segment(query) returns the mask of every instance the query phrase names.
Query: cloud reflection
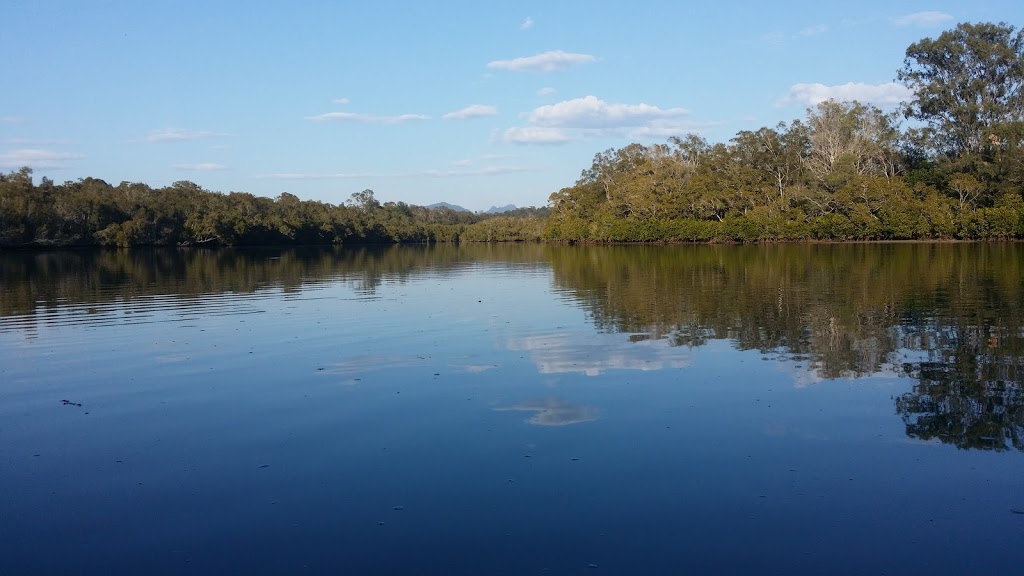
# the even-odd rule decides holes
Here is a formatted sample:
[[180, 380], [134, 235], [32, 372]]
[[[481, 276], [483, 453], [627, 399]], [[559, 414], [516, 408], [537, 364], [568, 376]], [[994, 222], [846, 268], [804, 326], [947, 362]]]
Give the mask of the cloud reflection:
[[588, 335], [586, 340], [568, 333], [552, 334], [512, 339], [507, 343], [510, 350], [528, 352], [541, 374], [580, 373], [590, 376], [597, 376], [608, 370], [629, 370], [652, 371], [667, 368], [682, 368], [689, 365], [689, 358], [682, 348], [669, 346], [665, 340], [654, 339], [650, 340], [630, 341], [619, 334], [606, 334]]
[[596, 420], [598, 416], [598, 409], [592, 406], [572, 404], [556, 398], [549, 397], [524, 401], [518, 404], [495, 408], [496, 411], [522, 411], [535, 413], [525, 421], [533, 425], [546, 426], [563, 426]]

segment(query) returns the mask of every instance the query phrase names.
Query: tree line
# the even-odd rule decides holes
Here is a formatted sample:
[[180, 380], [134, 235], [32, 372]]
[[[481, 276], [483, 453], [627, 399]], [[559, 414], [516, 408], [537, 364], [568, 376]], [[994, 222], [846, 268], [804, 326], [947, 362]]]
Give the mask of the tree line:
[[287, 192], [273, 199], [240, 192], [218, 193], [205, 190], [190, 181], [180, 181], [158, 189], [145, 184], [124, 182], [116, 186], [99, 179], [89, 178], [57, 184], [46, 178], [34, 185], [31, 169], [25, 168], [0, 176], [0, 246], [54, 245], [58, 246], [209, 245], [333, 245], [355, 243], [410, 243], [472, 241], [514, 241], [540, 238], [547, 208], [523, 208], [497, 215], [469, 213], [444, 208], [430, 209], [401, 202], [379, 202], [371, 189], [353, 194], [348, 202], [339, 205], [301, 199]]
[[897, 77], [913, 95], [892, 115], [866, 103], [828, 100], [809, 108], [804, 119], [739, 133], [727, 143], [713, 144], [698, 136], [672, 137], [666, 144], [633, 144], [599, 153], [575, 184], [550, 196], [552, 212], [545, 234], [548, 239], [566, 241], [763, 241], [804, 239], [1019, 238], [1024, 236], [1024, 34], [1008, 24], [961, 24], [935, 38], [912, 43]]

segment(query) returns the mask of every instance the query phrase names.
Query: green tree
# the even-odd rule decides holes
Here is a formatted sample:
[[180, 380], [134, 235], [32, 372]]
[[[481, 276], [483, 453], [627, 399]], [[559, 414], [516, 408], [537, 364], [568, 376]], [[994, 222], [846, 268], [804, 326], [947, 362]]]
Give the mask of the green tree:
[[988, 146], [999, 143], [1008, 126], [1019, 125], [1024, 119], [1024, 30], [1015, 31], [1014, 27], [1004, 23], [961, 23], [954, 30], [944, 32], [936, 39], [926, 38], [907, 47], [903, 68], [898, 72], [898, 79], [914, 92], [914, 97], [902, 110], [906, 117], [926, 122], [925, 136], [935, 152], [952, 156], [983, 153]]

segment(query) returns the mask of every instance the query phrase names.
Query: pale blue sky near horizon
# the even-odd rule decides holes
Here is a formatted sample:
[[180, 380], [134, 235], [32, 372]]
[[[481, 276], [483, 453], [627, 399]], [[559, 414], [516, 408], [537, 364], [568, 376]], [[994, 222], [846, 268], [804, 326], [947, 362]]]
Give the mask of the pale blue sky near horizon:
[[687, 3], [680, 2], [526, 1], [512, 3], [379, 1], [373, 2], [167, 2], [7, 0], [0, 8], [0, 57], [7, 82], [0, 94], [0, 172], [30, 165], [36, 174], [61, 182], [92, 176], [111, 182], [145, 182], [157, 188], [184, 179], [218, 192], [242, 191], [273, 198], [283, 192], [336, 204], [369, 187], [380, 200], [423, 205], [444, 201], [476, 210], [508, 204], [543, 206], [551, 193], [574, 182], [599, 151], [633, 142], [654, 143], [691, 132], [720, 143], [743, 131], [803, 117], [806, 108], [826, 98], [857, 99], [891, 109], [908, 94], [894, 81], [908, 45], [966, 22], [1005, 22], [1018, 28], [1024, 24], [1024, 3], [1014, 0], [881, 2]]

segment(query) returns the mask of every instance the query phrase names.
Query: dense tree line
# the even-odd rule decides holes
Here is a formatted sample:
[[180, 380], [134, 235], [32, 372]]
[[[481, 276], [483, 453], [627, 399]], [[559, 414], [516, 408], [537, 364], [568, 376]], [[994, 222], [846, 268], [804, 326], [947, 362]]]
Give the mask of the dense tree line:
[[[430, 209], [398, 202], [379, 203], [370, 189], [355, 193], [347, 203], [338, 205], [301, 199], [287, 192], [274, 199], [237, 192], [225, 194], [208, 191], [189, 181], [180, 181], [164, 188], [152, 188], [145, 184], [123, 182], [115, 187], [100, 179], [88, 178], [57, 184], [45, 178], [36, 186], [29, 168], [0, 175], [0, 246], [53, 245], [63, 246], [202, 245], [331, 245], [354, 243], [411, 243], [486, 240], [537, 240], [543, 231], [540, 223], [548, 209], [525, 208], [503, 216], [454, 211], [446, 208]], [[523, 223], [518, 226], [509, 225], [509, 220]]]
[[[673, 137], [666, 144], [632, 145], [598, 154], [576, 184], [551, 195], [552, 214], [545, 234], [551, 239], [566, 241], [744, 241], [800, 239], [1018, 238], [1024, 236], [1024, 33], [1006, 24], [960, 24], [956, 29], [910, 45], [898, 77], [914, 94], [895, 115], [858, 102], [824, 101], [809, 109], [804, 119], [739, 133], [727, 143], [711, 144], [699, 136]], [[910, 122], [902, 130], [900, 118]]]

